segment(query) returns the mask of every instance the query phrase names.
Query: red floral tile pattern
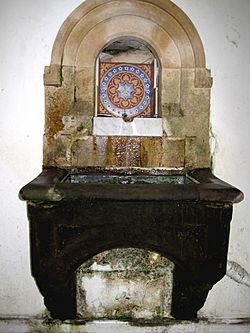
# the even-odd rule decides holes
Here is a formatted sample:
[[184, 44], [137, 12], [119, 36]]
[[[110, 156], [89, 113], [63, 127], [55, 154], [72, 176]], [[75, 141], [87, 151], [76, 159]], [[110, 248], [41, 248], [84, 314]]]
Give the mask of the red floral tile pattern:
[[129, 64], [107, 63], [101, 63], [100, 67], [99, 96], [99, 106], [98, 115], [111, 115], [117, 117], [126, 117], [131, 119], [135, 117], [149, 117], [154, 115], [153, 104], [153, 66], [150, 64]]

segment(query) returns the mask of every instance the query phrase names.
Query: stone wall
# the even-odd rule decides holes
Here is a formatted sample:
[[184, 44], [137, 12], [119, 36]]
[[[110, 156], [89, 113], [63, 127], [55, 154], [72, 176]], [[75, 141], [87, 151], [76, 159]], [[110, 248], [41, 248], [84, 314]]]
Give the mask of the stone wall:
[[92, 135], [93, 127], [93, 120], [95, 109], [95, 86], [94, 82], [95, 74], [93, 68], [85, 68], [78, 70], [72, 67], [64, 66], [62, 70], [62, 85], [58, 87], [46, 85], [46, 120], [44, 142], [44, 165], [56, 167], [84, 167], [88, 166], [111, 167], [136, 167], [195, 168], [210, 167], [209, 134], [210, 96], [211, 79], [209, 71], [205, 69], [162, 69], [160, 79], [161, 83], [159, 100], [161, 101], [159, 111], [163, 121], [163, 137], [159, 138], [153, 137], [104, 137]]

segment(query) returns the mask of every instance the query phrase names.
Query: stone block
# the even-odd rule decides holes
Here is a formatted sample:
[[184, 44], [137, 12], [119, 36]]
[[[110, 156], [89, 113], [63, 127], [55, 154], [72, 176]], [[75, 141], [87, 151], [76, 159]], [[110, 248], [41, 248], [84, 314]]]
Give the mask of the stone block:
[[171, 139], [167, 138], [163, 138], [163, 148], [162, 146], [163, 153], [161, 165], [161, 167], [172, 168], [180, 168], [184, 167], [184, 161], [185, 145], [185, 141], [182, 139], [177, 139], [175, 138]]
[[179, 138], [185, 138], [186, 136], [190, 136], [209, 137], [209, 113], [200, 113], [199, 115], [195, 114], [185, 115], [187, 116], [176, 118], [178, 117], [169, 117], [163, 120], [163, 129], [165, 133], [169, 136]]
[[[181, 101], [180, 105], [182, 110], [185, 115], [193, 114], [197, 114], [197, 117], [200, 113], [209, 112], [210, 110], [210, 88], [206, 87], [202, 87], [196, 88], [196, 69], [182, 69], [181, 80]], [[202, 74], [197, 74], [201, 76], [200, 77], [200, 84], [206, 85], [202, 80]], [[202, 71], [197, 71], [197, 73], [202, 73]]]
[[84, 138], [85, 139], [75, 141], [72, 146], [72, 162], [73, 166], [78, 167], [82, 166], [85, 167], [92, 166], [96, 166], [93, 137], [92, 136], [88, 136]]
[[73, 166], [78, 167], [94, 166], [105, 167], [134, 167], [140, 166], [140, 138], [120, 137], [88, 136], [83, 139], [76, 141], [72, 147], [73, 153]]
[[163, 112], [166, 106], [170, 104], [180, 104], [181, 83], [181, 70], [179, 69], [162, 69], [162, 80], [161, 84], [162, 88], [161, 100], [162, 108], [162, 116], [166, 116]]
[[213, 80], [211, 76], [211, 70], [210, 70], [203, 68], [196, 68], [195, 75], [195, 87], [198, 88], [211, 88], [213, 83]]
[[107, 166], [108, 154], [108, 138], [104, 137], [100, 138], [91, 136], [86, 136], [86, 137], [74, 141], [72, 145], [72, 167], [79, 167], [98, 166], [103, 167]]
[[188, 137], [186, 138], [185, 151], [185, 168], [189, 169], [200, 168], [210, 168], [211, 166], [211, 159], [209, 142], [208, 138]]
[[187, 106], [186, 104], [185, 114], [195, 114], [197, 118], [198, 116], [199, 118], [202, 113], [207, 113], [207, 115], [210, 111], [210, 89], [201, 88], [199, 89], [194, 89], [190, 91], [187, 100], [186, 98]]
[[[71, 113], [74, 115], [81, 115], [85, 120], [86, 118], [86, 122], [91, 123], [92, 123], [93, 113], [93, 108], [94, 110], [93, 104], [89, 101], [77, 100], [76, 99], [72, 108]], [[91, 127], [91, 133], [92, 131], [92, 125]]]
[[153, 138], [145, 138], [142, 140], [141, 153], [140, 151], [141, 165], [143, 167], [154, 167], [152, 166], [158, 167], [161, 165], [162, 157], [162, 138], [157, 138], [151, 137]]
[[181, 72], [181, 85], [180, 98], [180, 102], [181, 108], [185, 114], [189, 113], [190, 111], [190, 93], [195, 87], [195, 69], [182, 69]]
[[154, 167], [180, 168], [184, 166], [184, 157], [185, 141], [182, 139], [174, 139], [150, 137], [138, 137], [97, 137], [87, 136], [74, 142], [71, 147], [72, 151], [72, 167], [79, 167], [95, 166], [104, 167], [135, 167], [156, 168]]
[[95, 94], [95, 84], [94, 79], [95, 75], [94, 70], [92, 67], [85, 67], [80, 70], [77, 70], [75, 74], [75, 101], [76, 105], [75, 108], [77, 108], [78, 112], [84, 113], [84, 114], [90, 116], [88, 117], [93, 117], [95, 112], [94, 108], [95, 104], [94, 98]]
[[172, 103], [164, 103], [166, 104], [162, 105], [162, 114], [163, 118], [174, 117], [183, 117], [184, 115], [184, 113], [182, 109], [181, 108], [180, 104]]
[[142, 161], [141, 165], [144, 167], [157, 167], [176, 168], [180, 168], [184, 166], [184, 157], [185, 141], [181, 139], [170, 139], [165, 137], [160, 139], [154, 138], [148, 138], [142, 141], [141, 160]]
[[58, 87], [61, 86], [62, 82], [62, 69], [61, 65], [52, 65], [50, 66], [46, 66], [44, 72], [44, 85], [47, 86], [54, 86]]
[[67, 159], [68, 158], [67, 149], [64, 143], [60, 141], [52, 139], [52, 142], [50, 138], [49, 141], [45, 135], [44, 135], [43, 156], [43, 166], [46, 167], [70, 167], [71, 165], [71, 160]]
[[[45, 110], [46, 108], [45, 117], [45, 132], [47, 143], [46, 149], [45, 153], [51, 155], [49, 150], [54, 151], [57, 149], [52, 145], [59, 145], [56, 143], [58, 135], [64, 130], [65, 125], [63, 122], [64, 117], [70, 116], [71, 114], [74, 103], [74, 68], [70, 67], [63, 67], [62, 71], [63, 79], [62, 86], [58, 87], [52, 86], [45, 86]], [[44, 156], [44, 159], [49, 162], [48, 156]]]

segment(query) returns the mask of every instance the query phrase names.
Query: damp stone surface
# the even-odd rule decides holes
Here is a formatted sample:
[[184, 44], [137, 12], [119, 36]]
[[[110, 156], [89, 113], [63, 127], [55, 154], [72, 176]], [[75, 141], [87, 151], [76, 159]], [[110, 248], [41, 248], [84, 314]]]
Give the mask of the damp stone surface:
[[170, 317], [172, 290], [173, 263], [156, 253], [144, 250], [131, 248], [129, 249], [117, 249], [104, 252], [94, 257], [89, 261], [81, 266], [77, 272], [77, 312], [79, 318], [90, 319], [136, 319], [140, 318], [151, 319], [161, 319]]

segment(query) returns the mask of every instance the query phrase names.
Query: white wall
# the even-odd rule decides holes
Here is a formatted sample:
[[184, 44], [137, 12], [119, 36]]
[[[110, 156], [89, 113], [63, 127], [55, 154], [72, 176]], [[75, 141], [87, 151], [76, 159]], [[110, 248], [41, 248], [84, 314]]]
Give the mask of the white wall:
[[[0, 108], [1, 116], [0, 127], [1, 167], [0, 206], [0, 254], [1, 258], [0, 281], [0, 316], [19, 315], [32, 315], [40, 313], [44, 310], [42, 299], [30, 274], [29, 257], [28, 222], [26, 216], [25, 204], [17, 199], [18, 190], [40, 172], [42, 163], [42, 142], [44, 115], [43, 67], [49, 64], [52, 45], [60, 25], [70, 12], [79, 4], [82, 0], [45, 0], [41, 1], [27, 0], [0, 0]], [[244, 191], [245, 201], [235, 207], [230, 244], [229, 259], [236, 261], [250, 272], [250, 243], [248, 239], [250, 232], [248, 224], [250, 181], [247, 173], [250, 160], [250, 144], [247, 139], [250, 125], [250, 114], [248, 109], [250, 81], [250, 67], [248, 63], [250, 56], [250, 0], [175, 0], [174, 2], [186, 12], [195, 24], [202, 38], [207, 56], [207, 67], [212, 69], [214, 80], [211, 110], [212, 130], [215, 137], [214, 143], [215, 149], [214, 158], [216, 174]], [[224, 317], [250, 317], [250, 288], [239, 285], [225, 277], [211, 292], [204, 308], [201, 314]]]

